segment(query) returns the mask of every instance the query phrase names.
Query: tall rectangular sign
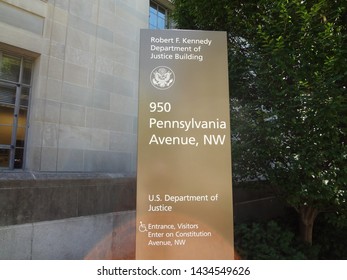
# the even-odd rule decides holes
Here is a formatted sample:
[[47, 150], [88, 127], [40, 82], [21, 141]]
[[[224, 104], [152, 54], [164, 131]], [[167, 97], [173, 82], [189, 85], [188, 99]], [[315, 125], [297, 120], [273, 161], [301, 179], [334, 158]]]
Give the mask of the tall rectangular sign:
[[140, 45], [139, 113], [138, 132], [137, 216], [136, 251], [136, 259], [233, 259], [233, 225], [229, 110], [227, 45], [225, 32], [169, 30], [141, 30]]

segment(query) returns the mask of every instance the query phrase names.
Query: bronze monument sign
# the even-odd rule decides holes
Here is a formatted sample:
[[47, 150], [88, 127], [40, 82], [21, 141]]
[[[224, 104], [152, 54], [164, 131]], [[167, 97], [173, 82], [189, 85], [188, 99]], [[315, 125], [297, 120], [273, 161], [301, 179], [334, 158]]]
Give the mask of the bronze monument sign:
[[169, 30], [141, 30], [140, 54], [139, 107], [138, 141], [137, 210], [136, 259], [233, 259], [233, 225], [229, 112], [228, 73], [226, 38], [226, 32]]

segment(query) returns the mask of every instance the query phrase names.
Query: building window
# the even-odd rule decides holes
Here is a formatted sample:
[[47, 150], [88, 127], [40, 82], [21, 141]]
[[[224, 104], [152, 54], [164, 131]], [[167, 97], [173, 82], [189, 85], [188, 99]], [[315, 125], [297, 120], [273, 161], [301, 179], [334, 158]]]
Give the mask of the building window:
[[32, 67], [33, 63], [30, 59], [0, 50], [0, 168], [8, 168], [10, 169], [23, 168], [24, 156], [24, 151], [27, 126], [27, 121], [29, 97], [31, 88]]
[[170, 10], [164, 6], [154, 1], [150, 1], [149, 22], [149, 28], [152, 29], [166, 29], [170, 28], [169, 13]]

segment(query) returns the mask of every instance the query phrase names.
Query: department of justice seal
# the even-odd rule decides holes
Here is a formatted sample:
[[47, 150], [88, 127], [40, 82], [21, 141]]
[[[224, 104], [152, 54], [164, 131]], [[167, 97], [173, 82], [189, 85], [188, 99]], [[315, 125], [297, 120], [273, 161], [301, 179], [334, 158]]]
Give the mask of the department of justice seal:
[[156, 88], [160, 90], [165, 90], [169, 88], [174, 84], [175, 80], [175, 75], [173, 71], [168, 67], [164, 66], [161, 66], [154, 68], [152, 72], [151, 71], [150, 80], [152, 85]]

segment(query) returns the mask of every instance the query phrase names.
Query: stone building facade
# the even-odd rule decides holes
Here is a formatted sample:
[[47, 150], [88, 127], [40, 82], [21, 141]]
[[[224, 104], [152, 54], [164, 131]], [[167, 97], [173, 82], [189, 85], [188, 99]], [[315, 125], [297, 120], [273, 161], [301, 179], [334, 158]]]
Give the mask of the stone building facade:
[[0, 259], [78, 259], [89, 258], [128, 259], [133, 257], [136, 179], [138, 79], [139, 34], [141, 28], [167, 27], [167, 13], [172, 7], [171, 1], [120, 0], [0, 0], [0, 215]]

